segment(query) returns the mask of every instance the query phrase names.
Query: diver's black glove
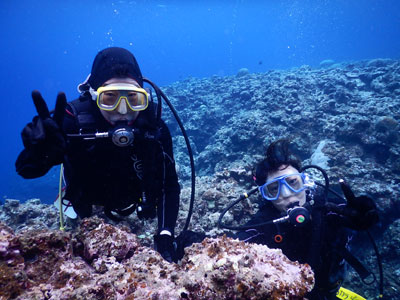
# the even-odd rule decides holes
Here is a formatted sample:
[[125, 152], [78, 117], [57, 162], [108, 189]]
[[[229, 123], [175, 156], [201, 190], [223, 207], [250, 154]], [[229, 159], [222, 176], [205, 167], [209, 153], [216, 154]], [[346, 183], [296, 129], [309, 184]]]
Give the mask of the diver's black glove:
[[367, 229], [379, 221], [379, 217], [375, 202], [369, 197], [365, 195], [360, 196], [356, 197], [353, 192], [349, 186], [342, 178], [339, 182], [344, 195], [347, 201], [346, 209], [347, 208], [353, 213], [351, 214], [356, 216], [354, 219], [357, 229]]
[[19, 155], [15, 164], [17, 172], [25, 178], [33, 178], [43, 176], [53, 166], [63, 162], [66, 146], [65, 138], [61, 129], [66, 105], [66, 97], [64, 93], [60, 92], [57, 97], [55, 112], [51, 118], [47, 105], [39, 91], [34, 90], [32, 94], [33, 101], [37, 111], [38, 115], [34, 117], [32, 122], [26, 125], [21, 134], [25, 149]]
[[165, 234], [161, 235], [159, 234], [154, 236], [154, 238], [155, 250], [159, 252], [164, 259], [169, 262], [177, 262], [177, 258], [176, 251], [174, 244], [174, 238], [167, 234]]

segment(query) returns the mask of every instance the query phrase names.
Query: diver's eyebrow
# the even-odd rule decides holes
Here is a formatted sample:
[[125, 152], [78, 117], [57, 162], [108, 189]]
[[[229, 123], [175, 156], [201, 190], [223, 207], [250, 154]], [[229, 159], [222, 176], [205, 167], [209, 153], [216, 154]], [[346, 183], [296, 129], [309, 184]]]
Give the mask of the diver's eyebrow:
[[119, 84], [124, 85], [130, 85], [134, 86], [138, 88], [142, 88], [141, 87], [137, 82], [111, 82], [107, 84], [106, 83], [101, 86], [106, 86], [114, 84], [117, 85]]

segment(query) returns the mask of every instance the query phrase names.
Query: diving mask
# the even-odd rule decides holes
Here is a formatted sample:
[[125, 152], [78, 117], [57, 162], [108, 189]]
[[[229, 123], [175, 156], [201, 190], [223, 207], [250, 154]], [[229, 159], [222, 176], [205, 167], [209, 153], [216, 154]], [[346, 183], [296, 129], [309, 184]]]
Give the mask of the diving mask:
[[293, 174], [289, 174], [280, 176], [268, 181], [263, 185], [259, 187], [259, 190], [262, 195], [264, 199], [271, 201], [278, 199], [284, 186], [290, 191], [294, 193], [298, 193], [302, 191], [306, 188], [305, 185], [305, 179], [306, 177], [304, 173], [295, 173]]
[[117, 83], [119, 84], [112, 84], [100, 87], [94, 94], [97, 100], [96, 101], [99, 108], [106, 111], [112, 111], [116, 109], [122, 100], [125, 100], [129, 108], [133, 111], [141, 111], [146, 109], [148, 105], [148, 98], [149, 96], [145, 89], [136, 86], [131, 84]]

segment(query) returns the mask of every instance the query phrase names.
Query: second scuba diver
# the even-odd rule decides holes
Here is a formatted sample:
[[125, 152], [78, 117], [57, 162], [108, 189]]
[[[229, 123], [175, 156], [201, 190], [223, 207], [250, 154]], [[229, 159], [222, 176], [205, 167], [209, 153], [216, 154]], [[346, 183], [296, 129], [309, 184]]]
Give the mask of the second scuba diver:
[[290, 260], [310, 264], [315, 274], [315, 288], [306, 297], [311, 300], [320, 299], [337, 299], [335, 295], [344, 279], [346, 266], [345, 259], [351, 262], [355, 259], [348, 250], [348, 244], [350, 237], [349, 229], [360, 230], [368, 229], [378, 221], [378, 215], [374, 201], [366, 196], [355, 197], [348, 185], [342, 182], [342, 188], [348, 204], [342, 204], [327, 206], [325, 202], [325, 196], [321, 188], [316, 188], [302, 170], [300, 160], [289, 151], [289, 140], [279, 140], [269, 145], [265, 158], [256, 166], [255, 179], [264, 202], [258, 212], [243, 228], [236, 236], [240, 239], [249, 242], [263, 244], [271, 248], [280, 248]]

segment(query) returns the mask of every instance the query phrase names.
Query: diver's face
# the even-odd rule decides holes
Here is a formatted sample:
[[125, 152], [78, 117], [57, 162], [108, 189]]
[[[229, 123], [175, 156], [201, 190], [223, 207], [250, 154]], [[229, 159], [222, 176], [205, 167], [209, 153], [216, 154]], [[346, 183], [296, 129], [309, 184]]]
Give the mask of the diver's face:
[[[139, 115], [139, 111], [135, 111], [131, 110], [125, 100], [121, 100], [121, 101], [115, 109], [111, 111], [107, 111], [100, 109], [100, 111], [104, 118], [113, 125], [120, 121], [124, 121], [130, 124], [134, 122]], [[124, 83], [136, 85], [134, 86], [139, 87], [141, 86], [133, 79], [128, 77], [126, 78], [112, 78], [106, 81], [102, 86], [106, 86], [112, 84]]]
[[[280, 194], [278, 199], [271, 201], [275, 208], [281, 212], [285, 212], [289, 206], [296, 204], [295, 206], [303, 206], [306, 201], [306, 194], [304, 190], [300, 192], [296, 193], [292, 191], [284, 184], [282, 184]], [[299, 172], [297, 169], [289, 165], [283, 165], [276, 171], [268, 174], [267, 181], [271, 180], [277, 177], [284, 175], [294, 174]]]

